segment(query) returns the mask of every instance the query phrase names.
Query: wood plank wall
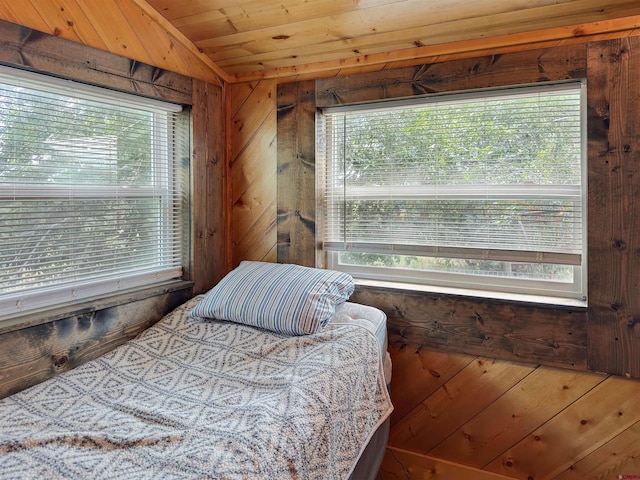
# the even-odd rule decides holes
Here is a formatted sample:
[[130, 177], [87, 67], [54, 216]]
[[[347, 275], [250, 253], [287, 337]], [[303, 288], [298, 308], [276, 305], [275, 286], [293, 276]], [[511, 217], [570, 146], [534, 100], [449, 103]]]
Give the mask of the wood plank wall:
[[375, 287], [358, 287], [352, 299], [381, 307], [388, 315], [393, 362], [392, 399], [395, 406], [389, 448], [378, 478], [385, 479], [595, 479], [640, 475], [640, 382], [623, 377], [640, 377], [639, 281], [638, 190], [640, 182], [634, 168], [640, 159], [640, 87], [640, 38], [626, 38], [542, 49], [316, 80], [316, 104], [308, 106], [308, 80], [278, 85], [278, 131], [278, 182], [286, 185], [278, 188], [278, 260], [313, 265], [315, 239], [311, 212], [305, 209], [314, 205], [308, 171], [295, 163], [314, 164], [314, 159], [305, 157], [314, 128], [305, 118], [315, 107], [462, 89], [577, 78], [588, 78], [589, 308], [583, 309], [485, 300]]
[[155, 323], [165, 314], [191, 297], [191, 287], [178, 290], [161, 292], [147, 298], [138, 298], [134, 295], [129, 295], [110, 307], [87, 307], [72, 314], [67, 314], [60, 318], [31, 326], [0, 333], [0, 399], [74, 368], [105, 353], [132, 338]]
[[277, 253], [276, 243], [277, 193], [277, 157], [276, 124], [277, 113], [275, 108], [277, 84], [275, 80], [264, 80], [248, 83], [229, 85], [228, 114], [230, 137], [228, 144], [228, 153], [230, 177], [231, 217], [231, 248], [229, 269], [235, 267], [243, 260], [254, 260], [275, 262]]
[[192, 113], [194, 147], [192, 154], [185, 152], [184, 169], [191, 169], [192, 181], [191, 201], [184, 197], [185, 217], [191, 202], [193, 223], [190, 236], [185, 237], [186, 250], [194, 252], [184, 259], [185, 279], [194, 282], [156, 288], [152, 292], [123, 294], [99, 301], [31, 316], [25, 324], [23, 319], [3, 324], [0, 333], [0, 398], [11, 394], [98, 356], [131, 338], [155, 322], [168, 311], [192, 296], [192, 288], [199, 292], [210, 288], [226, 273], [223, 223], [225, 156], [225, 117], [223, 87], [196, 80], [155, 67], [0, 20], [0, 60], [3, 64], [46, 73], [182, 104]]
[[[390, 447], [379, 478], [464, 478], [468, 479], [523, 478], [612, 478], [639, 473], [638, 381], [537, 365], [560, 365], [574, 369], [594, 369], [638, 376], [637, 243], [635, 163], [638, 159], [638, 92], [637, 41], [625, 39], [588, 44], [585, 57], [590, 84], [602, 86], [602, 96], [590, 97], [590, 216], [594, 214], [589, 234], [592, 290], [592, 301], [587, 314], [566, 309], [542, 311], [512, 304], [475, 303], [463, 298], [389, 296], [385, 291], [368, 290], [364, 299], [380, 305], [389, 314], [394, 365], [392, 396], [396, 409]], [[194, 85], [194, 118], [211, 109], [229, 112], [223, 129], [216, 113], [208, 127], [194, 125], [195, 138], [207, 131], [211, 137], [196, 149], [194, 169], [203, 175], [193, 185], [221, 186], [229, 197], [221, 197], [219, 189], [197, 187], [194, 215], [203, 215], [194, 227], [197, 258], [223, 267], [194, 266], [194, 275], [203, 275], [198, 287], [205, 290], [226, 269], [244, 259], [276, 260], [280, 258], [311, 265], [311, 213], [295, 214], [311, 206], [313, 180], [296, 178], [309, 168], [287, 168], [296, 163], [282, 152], [303, 152], [304, 163], [313, 162], [308, 141], [292, 148], [277, 132], [286, 126], [287, 105], [311, 112], [316, 108], [308, 103], [308, 87], [265, 80], [213, 89], [207, 84]], [[0, 359], [0, 396], [9, 376], [28, 378], [30, 369], [50, 375], [70, 367], [145, 327], [151, 305], [139, 303], [145, 317], [127, 318], [135, 303], [108, 321], [80, 315], [59, 323], [17, 332], [18, 341], [1, 337], [4, 355]], [[556, 50], [534, 55], [489, 56], [466, 62], [429, 65], [412, 69], [409, 76], [397, 70], [344, 78], [346, 89], [334, 89], [333, 97], [345, 96], [353, 82], [359, 95], [383, 96], [400, 86], [416, 95], [438, 87], [445, 78], [454, 88], [464, 88], [471, 77], [491, 81], [491, 69], [508, 66], [502, 78], [516, 82], [520, 70], [541, 80], [567, 70], [566, 64], [576, 66], [575, 57]], [[71, 69], [60, 74], [75, 77], [82, 53], [52, 42], [41, 56], [31, 45], [52, 40], [35, 32], [3, 34], [4, 30], [15, 31], [15, 26], [0, 22], [0, 61], [48, 70], [54, 65]], [[141, 91], [182, 90], [182, 83], [166, 72], [121, 58], [123, 78], [106, 81], [129, 83], [132, 76], [156, 79], [165, 85], [140, 83]], [[226, 134], [226, 163], [220, 166], [218, 146]], [[104, 65], [102, 52], [90, 51], [89, 58], [100, 58], [91, 66]], [[216, 241], [230, 248], [217, 260]], [[306, 121], [299, 128], [311, 139]], [[67, 49], [70, 58], [54, 56]], [[283, 123], [276, 123], [279, 107]], [[105, 75], [99, 67], [92, 74]], [[291, 218], [303, 223], [291, 226]], [[440, 440], [429, 438], [434, 431]]]
[[[640, 214], [636, 205], [640, 187], [634, 166], [640, 158], [640, 130], [634, 128], [640, 105], [637, 66], [640, 56], [640, 38], [631, 37], [619, 39], [458, 60], [434, 64], [316, 80], [316, 107], [340, 105], [384, 99], [486, 87], [586, 78], [588, 86], [588, 186], [589, 308], [556, 307], [359, 285], [352, 299], [378, 306], [388, 314], [391, 340], [456, 352], [584, 370], [600, 371], [623, 376], [640, 377], [640, 298], [636, 292], [640, 280], [637, 260], [640, 249], [640, 224], [634, 221]], [[294, 135], [295, 149], [278, 144], [279, 153], [305, 150], [300, 144], [313, 135], [309, 125], [307, 133]], [[277, 180], [299, 185], [310, 180], [284, 172]], [[307, 252], [289, 260], [304, 264], [314, 261]], [[308, 195], [308, 205], [315, 201], [310, 189], [296, 195]], [[316, 241], [310, 230], [302, 240], [311, 244]], [[277, 198], [284, 209], [293, 201], [289, 198]], [[280, 91], [291, 91], [293, 86], [280, 85]]]
[[587, 63], [588, 95], [589, 206], [588, 210], [589, 232], [589, 290], [590, 294], [588, 330], [589, 338], [588, 349], [589, 369], [631, 376], [640, 377], [640, 214], [640, 181], [637, 170], [640, 157], [640, 37], [630, 38], [598, 43], [589, 46]]
[[574, 480], [632, 478], [640, 473], [640, 381], [623, 378], [437, 351], [397, 343], [389, 345], [393, 363], [391, 395], [394, 406], [388, 448], [378, 479], [439, 479], [496, 480], [500, 478]]
[[277, 237], [278, 241], [277, 260], [282, 263], [296, 263], [306, 266], [315, 267], [316, 231], [315, 224], [316, 196], [308, 193], [316, 191], [315, 174], [315, 81], [304, 81], [280, 85], [278, 89], [277, 109], [278, 167], [278, 204]]
[[191, 176], [192, 180], [191, 211], [191, 234], [193, 245], [191, 257], [187, 263], [191, 270], [186, 277], [194, 281], [193, 293], [201, 293], [213, 287], [227, 272], [226, 260], [228, 253], [225, 223], [228, 213], [225, 185], [228, 183], [228, 168], [226, 160], [226, 146], [225, 137], [226, 129], [223, 88], [194, 78], [193, 84]]

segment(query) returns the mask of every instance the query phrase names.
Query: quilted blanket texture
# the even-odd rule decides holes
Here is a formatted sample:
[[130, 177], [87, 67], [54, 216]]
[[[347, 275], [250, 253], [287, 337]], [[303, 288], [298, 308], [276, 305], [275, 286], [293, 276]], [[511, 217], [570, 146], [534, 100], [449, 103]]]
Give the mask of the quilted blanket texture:
[[137, 338], [103, 356], [55, 378], [0, 401], [0, 478], [102, 478], [161, 479], [165, 478], [254, 479], [347, 479], [364, 445], [392, 410], [382, 373], [379, 349], [375, 337], [363, 328], [349, 325], [330, 326], [323, 332], [309, 336], [290, 337], [235, 323], [188, 318], [188, 314], [201, 295], [184, 304]]

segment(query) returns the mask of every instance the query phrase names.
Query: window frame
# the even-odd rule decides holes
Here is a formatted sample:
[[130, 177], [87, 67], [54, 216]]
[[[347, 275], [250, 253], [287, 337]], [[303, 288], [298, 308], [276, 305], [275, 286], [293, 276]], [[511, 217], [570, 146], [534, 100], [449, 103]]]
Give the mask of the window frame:
[[[0, 200], [33, 199], [52, 202], [69, 199], [71, 190], [74, 199], [98, 199], [102, 200], [125, 199], [160, 199], [161, 205], [156, 208], [158, 229], [163, 232], [156, 245], [155, 255], [166, 258], [167, 247], [172, 251], [171, 258], [179, 258], [180, 265], [160, 266], [161, 261], [148, 268], [142, 268], [133, 274], [111, 273], [102, 277], [90, 278], [54, 285], [47, 285], [0, 293], [0, 325], [10, 323], [11, 319], [46, 311], [58, 311], [70, 306], [88, 302], [93, 303], [98, 299], [114, 298], [122, 293], [159, 287], [183, 281], [184, 272], [189, 269], [190, 251], [189, 189], [190, 185], [189, 165], [179, 161], [182, 156], [189, 155], [191, 138], [190, 109], [171, 101], [154, 99], [107, 88], [7, 66], [0, 66], [0, 74], [16, 78], [6, 83], [64, 96], [64, 90], [73, 90], [73, 97], [113, 105], [134, 103], [134, 108], [152, 113], [150, 150], [151, 184], [145, 185], [64, 185], [21, 184], [16, 189], [16, 184], [0, 184]], [[181, 130], [178, 135], [169, 133], [170, 126], [175, 130]], [[167, 121], [170, 114], [175, 116], [172, 122]], [[177, 136], [182, 138], [179, 142], [172, 141]], [[180, 169], [180, 175], [175, 174]]]
[[[352, 274], [356, 280], [364, 283], [371, 281], [404, 288], [431, 289], [491, 298], [519, 298], [535, 302], [585, 306], [587, 298], [587, 100], [585, 79], [567, 81], [479, 89], [460, 92], [449, 92], [409, 98], [377, 101], [363, 104], [343, 105], [318, 109], [316, 116], [316, 184], [317, 190], [316, 221], [320, 235], [317, 242], [316, 253], [317, 264]], [[555, 185], [546, 186], [546, 190], [550, 192], [550, 198], [554, 195], [580, 197], [582, 206], [581, 219], [582, 250], [580, 262], [573, 261], [573, 282], [569, 283], [547, 280], [536, 280], [508, 277], [499, 277], [403, 268], [346, 264], [339, 261], [340, 253], [356, 252], [366, 253], [359, 244], [346, 244], [341, 247], [326, 242], [324, 236], [328, 224], [327, 217], [328, 213], [327, 202], [328, 192], [332, 187], [327, 185], [327, 170], [329, 161], [326, 157], [324, 114], [328, 112], [374, 110], [394, 106], [407, 106], [438, 102], [444, 97], [459, 99], [478, 98], [486, 95], [499, 96], [526, 89], [542, 91], [566, 88], [567, 84], [580, 86], [580, 185], [559, 187]], [[481, 199], [483, 186], [476, 185], [455, 185], [449, 199]], [[387, 193], [395, 198], [402, 197], [423, 199], [430, 198], [429, 187], [410, 188]], [[349, 195], [365, 197], [372, 196], [376, 199], [383, 198], [371, 194], [376, 188], [382, 191], [390, 187], [358, 187], [363, 191], [351, 190]], [[512, 187], [506, 187], [499, 193], [506, 198], [528, 198], [523, 192]], [[490, 259], [483, 255], [455, 256], [435, 247], [437, 255], [441, 257], [475, 259]], [[522, 261], [526, 263], [537, 260], [535, 252], [523, 252]], [[554, 253], [543, 259], [545, 263], [553, 263]], [[410, 252], [406, 254], [429, 256], [419, 252]], [[389, 254], [394, 254], [394, 248], [390, 245]], [[540, 185], [535, 185], [534, 189], [541, 190]], [[441, 196], [444, 188], [439, 186]], [[445, 186], [444, 197], [448, 193]]]

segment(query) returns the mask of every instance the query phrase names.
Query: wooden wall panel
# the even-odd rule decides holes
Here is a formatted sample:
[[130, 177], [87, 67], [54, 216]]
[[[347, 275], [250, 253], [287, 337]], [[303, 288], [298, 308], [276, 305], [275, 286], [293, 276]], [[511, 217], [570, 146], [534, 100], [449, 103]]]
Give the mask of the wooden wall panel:
[[316, 245], [315, 204], [316, 198], [315, 165], [315, 81], [298, 82], [280, 85], [278, 89], [278, 126], [278, 209], [277, 236], [278, 242], [277, 251], [278, 261], [282, 263], [295, 263], [306, 266], [314, 267], [316, 263], [315, 254]]
[[640, 161], [640, 61], [640, 37], [589, 44], [588, 66], [589, 208], [588, 212], [589, 228], [589, 365], [590, 370], [640, 377], [640, 179], [638, 168]]
[[640, 419], [640, 382], [610, 377], [528, 435], [485, 467], [487, 470], [520, 478], [553, 478], [569, 468], [575, 463], [632, 426]]
[[555, 480], [578, 480], [606, 478], [633, 478], [632, 474], [637, 476], [640, 471], [640, 421], [607, 442], [603, 442], [601, 446], [556, 477]]
[[[379, 474], [379, 479], [458, 478], [507, 478], [527, 480], [602, 479], [638, 474], [640, 443], [638, 436], [640, 425], [640, 381], [596, 374], [544, 367], [527, 367], [506, 361], [475, 357], [462, 369], [451, 375], [435, 390], [411, 409], [404, 409], [391, 427], [388, 449]], [[424, 365], [412, 360], [425, 355], [425, 350], [391, 343], [390, 349], [393, 365], [391, 399], [394, 404], [405, 405], [404, 396], [412, 392], [413, 387], [393, 386], [399, 380], [423, 378]], [[460, 363], [460, 355], [438, 353], [443, 363], [448, 356], [452, 364]], [[450, 428], [455, 422], [460, 425], [455, 431]]]
[[[192, 241], [187, 235], [184, 244], [193, 246], [198, 261], [185, 266], [186, 278], [202, 289], [212, 285], [220, 274], [220, 220], [216, 210], [221, 208], [223, 195], [220, 188], [224, 151], [223, 109], [221, 87], [200, 81], [193, 83], [190, 78], [155, 67], [6, 22], [0, 20], [0, 61], [5, 64], [151, 97], [187, 105], [196, 104], [193, 109], [194, 146], [192, 172], [197, 174], [190, 197], [183, 200], [186, 206], [191, 199], [194, 210], [194, 230], [202, 227], [199, 238]], [[72, 368], [121, 344], [155, 322], [170, 309], [192, 296], [192, 283], [182, 282], [143, 292], [130, 292], [74, 306], [57, 309], [3, 323], [0, 338], [0, 397], [12, 393]], [[185, 170], [189, 170], [190, 151], [184, 152]], [[185, 220], [189, 224], [188, 211]]]
[[584, 395], [604, 380], [604, 376], [590, 375], [563, 369], [540, 367], [529, 374], [507, 391], [502, 393], [499, 398], [428, 453], [434, 456], [474, 467], [482, 468], [538, 427], [561, 412], [565, 407]]
[[389, 336], [391, 340], [465, 354], [496, 356], [501, 358], [583, 370], [587, 368], [586, 360], [587, 328], [584, 310], [464, 297], [359, 285], [351, 298], [355, 302], [373, 305], [383, 310], [388, 318]]
[[[391, 416], [391, 422], [392, 426], [419, 405], [451, 378], [471, 363], [475, 358], [468, 355], [461, 355], [435, 351], [421, 347], [416, 350], [404, 345], [404, 350], [408, 353], [404, 357], [393, 351], [394, 362], [398, 365], [394, 368], [393, 379], [390, 389], [391, 395], [394, 399], [394, 410]], [[396, 343], [390, 345], [400, 345]]]
[[134, 301], [103, 309], [87, 308], [81, 313], [45, 323], [0, 334], [0, 399], [11, 394], [46, 380], [51, 377], [80, 365], [109, 351], [133, 337], [156, 322], [166, 313], [192, 296], [190, 287]]
[[251, 83], [229, 85], [229, 124], [230, 136], [228, 157], [230, 166], [230, 188], [232, 220], [230, 266], [235, 267], [243, 260], [276, 261], [276, 210], [277, 182], [276, 121], [276, 81], [260, 81]]
[[586, 45], [572, 45], [558, 48], [529, 50], [514, 54], [494, 55], [380, 71], [371, 73], [328, 78], [318, 80], [316, 95], [317, 107], [325, 107], [435, 93], [481, 88], [581, 78], [586, 76]]
[[225, 160], [225, 126], [223, 89], [217, 85], [198, 80], [193, 80], [193, 106], [192, 110], [193, 144], [191, 165], [193, 182], [192, 189], [194, 193], [191, 197], [191, 224], [193, 243], [193, 253], [191, 261], [191, 277], [194, 281], [194, 293], [201, 293], [213, 287], [226, 273], [226, 257], [228, 249], [226, 242], [226, 233], [224, 229], [229, 209], [228, 200], [225, 196], [225, 184], [228, 180], [227, 162]]
[[452, 434], [498, 398], [503, 393], [533, 371], [534, 367], [511, 363], [477, 358], [439, 388], [398, 422], [390, 434], [389, 444], [402, 449], [410, 449], [419, 453], [426, 453], [433, 449], [440, 442]]
[[[640, 185], [633, 169], [640, 151], [637, 113], [640, 109], [640, 79], [637, 74], [640, 67], [639, 37], [526, 51], [339, 77], [316, 79], [316, 103], [305, 108], [357, 103], [367, 101], [504, 85], [587, 78], [588, 97], [589, 212], [588, 216], [589, 308], [553, 307], [515, 302], [501, 302], [486, 299], [359, 285], [352, 299], [379, 306], [388, 314], [391, 339], [457, 352], [580, 369], [587, 369], [640, 378], [640, 297], [634, 293], [640, 285], [638, 243], [640, 225], [634, 199], [640, 194]], [[284, 129], [277, 148], [290, 160], [296, 151], [310, 150], [312, 126]], [[280, 205], [313, 204], [311, 188], [302, 188], [292, 191], [281, 190]], [[310, 248], [313, 239], [307, 236], [289, 246], [289, 261], [304, 262], [308, 256], [296, 253], [295, 249]], [[295, 92], [295, 83], [280, 86], [282, 91]], [[296, 178], [300, 185], [312, 183], [299, 174]], [[280, 173], [283, 180], [293, 185], [288, 173]], [[283, 215], [281, 223], [285, 231], [287, 217]]]

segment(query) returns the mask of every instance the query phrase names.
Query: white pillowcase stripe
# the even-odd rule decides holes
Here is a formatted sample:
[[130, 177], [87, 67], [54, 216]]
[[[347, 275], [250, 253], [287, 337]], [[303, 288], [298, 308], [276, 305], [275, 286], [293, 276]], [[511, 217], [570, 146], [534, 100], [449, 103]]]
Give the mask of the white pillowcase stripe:
[[354, 286], [352, 277], [346, 273], [300, 266], [299, 265], [244, 261], [224, 278], [193, 308], [191, 315], [195, 317], [212, 318], [237, 322], [267, 329], [285, 334], [296, 335], [312, 334], [322, 330], [335, 312], [335, 306], [346, 301], [353, 292]]

